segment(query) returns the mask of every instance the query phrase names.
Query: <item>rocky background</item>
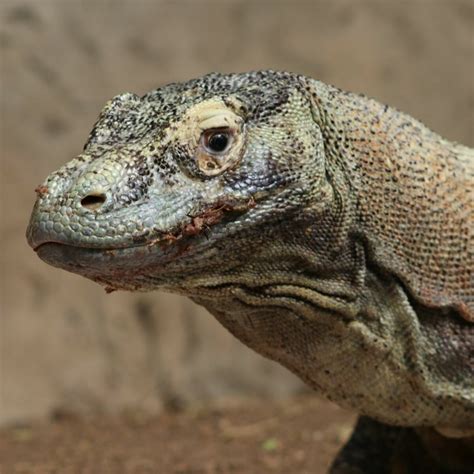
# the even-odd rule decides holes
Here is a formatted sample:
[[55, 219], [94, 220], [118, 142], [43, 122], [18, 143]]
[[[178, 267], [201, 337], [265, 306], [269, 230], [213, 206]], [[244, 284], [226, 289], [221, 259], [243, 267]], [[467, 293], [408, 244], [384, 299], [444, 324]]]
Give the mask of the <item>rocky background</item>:
[[98, 285], [44, 265], [26, 244], [24, 234], [35, 195], [33, 190], [47, 174], [78, 153], [105, 100], [126, 90], [141, 94], [168, 82], [185, 80], [212, 71], [239, 71], [270, 68], [300, 72], [350, 90], [368, 94], [412, 114], [449, 139], [474, 146], [474, 4], [470, 1], [446, 0], [222, 1], [82, 0], [0, 0], [1, 228], [0, 425], [65, 412], [103, 412], [138, 406], [151, 411], [195, 401], [240, 395], [281, 397], [304, 389], [301, 383], [282, 368], [250, 352], [222, 329], [205, 311], [181, 297], [163, 294], [106, 294]]

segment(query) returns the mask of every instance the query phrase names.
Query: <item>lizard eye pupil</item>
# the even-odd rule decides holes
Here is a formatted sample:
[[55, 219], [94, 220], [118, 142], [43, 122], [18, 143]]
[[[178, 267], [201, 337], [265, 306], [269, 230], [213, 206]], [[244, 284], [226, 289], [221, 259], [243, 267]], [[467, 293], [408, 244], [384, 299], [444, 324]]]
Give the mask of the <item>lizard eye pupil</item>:
[[230, 141], [229, 133], [223, 132], [213, 132], [207, 136], [206, 144], [206, 148], [211, 152], [220, 153], [226, 150]]

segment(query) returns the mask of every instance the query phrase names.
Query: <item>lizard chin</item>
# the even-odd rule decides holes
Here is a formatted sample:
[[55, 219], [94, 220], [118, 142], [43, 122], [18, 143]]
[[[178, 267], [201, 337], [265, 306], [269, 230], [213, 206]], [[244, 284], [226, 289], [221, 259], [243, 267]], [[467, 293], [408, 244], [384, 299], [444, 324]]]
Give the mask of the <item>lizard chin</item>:
[[176, 250], [160, 248], [156, 246], [144, 245], [121, 248], [91, 248], [75, 246], [56, 242], [44, 242], [35, 249], [40, 259], [51, 265], [113, 287], [113, 281], [118, 281], [126, 275], [130, 277], [137, 262], [143, 267], [152, 265], [156, 267], [166, 266], [166, 264], [176, 258]]
[[56, 241], [46, 241], [39, 244], [34, 248], [37, 254], [45, 263], [72, 273], [80, 275], [104, 286], [107, 292], [116, 290], [141, 291], [148, 291], [160, 288], [167, 288], [171, 291], [182, 286], [181, 281], [186, 269], [193, 261], [197, 266], [196, 256], [200, 257], [204, 248], [211, 245], [205, 236], [196, 235], [184, 237], [178, 241], [169, 240], [159, 241], [153, 241], [126, 247], [107, 248], [87, 247]]
[[38, 246], [35, 250], [40, 258], [45, 262], [56, 267], [61, 268], [76, 273], [84, 273], [85, 269], [91, 270], [100, 268], [104, 266], [106, 262], [117, 256], [131, 250], [130, 248], [118, 249], [105, 249], [81, 247], [55, 242], [45, 242]]

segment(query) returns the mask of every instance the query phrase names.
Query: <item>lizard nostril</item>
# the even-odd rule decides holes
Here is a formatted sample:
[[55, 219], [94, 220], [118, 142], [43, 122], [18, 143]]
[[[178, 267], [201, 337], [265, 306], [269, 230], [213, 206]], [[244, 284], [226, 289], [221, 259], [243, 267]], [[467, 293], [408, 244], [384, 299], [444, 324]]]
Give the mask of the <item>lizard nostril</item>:
[[106, 198], [105, 194], [99, 193], [97, 194], [90, 194], [84, 197], [81, 201], [81, 205], [86, 208], [90, 210], [95, 210], [99, 208], [105, 203], [106, 199]]

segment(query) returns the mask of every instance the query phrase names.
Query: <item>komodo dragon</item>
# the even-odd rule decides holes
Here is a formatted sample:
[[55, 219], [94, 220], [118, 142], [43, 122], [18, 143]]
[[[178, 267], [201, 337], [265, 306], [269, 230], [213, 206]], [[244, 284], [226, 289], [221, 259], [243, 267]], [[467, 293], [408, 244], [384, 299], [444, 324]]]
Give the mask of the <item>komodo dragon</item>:
[[53, 174], [36, 190], [38, 195], [27, 233], [29, 243], [46, 263], [93, 279], [109, 291], [120, 289], [135, 291], [162, 289], [182, 294], [208, 309], [232, 334], [257, 352], [286, 366], [323, 396], [362, 414], [353, 435], [330, 469], [332, 473], [462, 473], [474, 470], [474, 375], [473, 194], [474, 150], [445, 140], [408, 115], [361, 95], [349, 93], [303, 76], [285, 72], [263, 71], [239, 74], [211, 74], [188, 82], [168, 85], [140, 97], [129, 92], [115, 97], [104, 107], [81, 154]]

